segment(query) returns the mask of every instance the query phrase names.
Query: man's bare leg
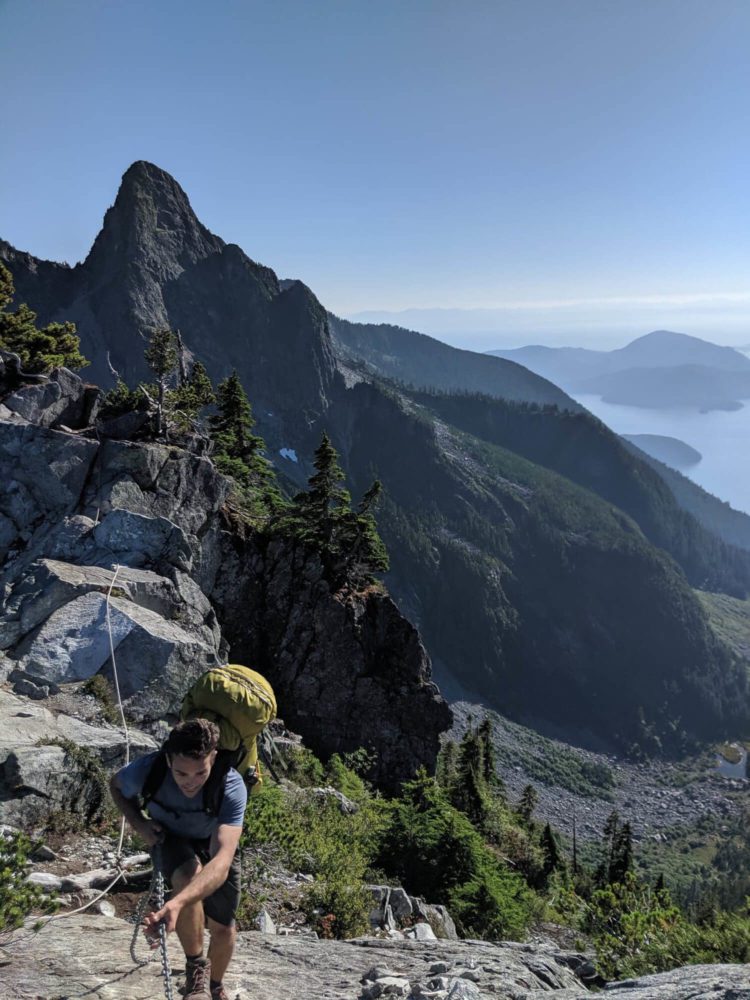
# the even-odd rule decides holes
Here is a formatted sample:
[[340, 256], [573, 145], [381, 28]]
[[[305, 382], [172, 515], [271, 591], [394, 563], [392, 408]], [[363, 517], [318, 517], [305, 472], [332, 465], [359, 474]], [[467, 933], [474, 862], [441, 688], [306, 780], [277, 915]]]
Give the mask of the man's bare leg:
[[220, 924], [208, 916], [207, 921], [210, 934], [210, 943], [208, 953], [208, 957], [211, 963], [211, 979], [217, 982], [221, 982], [231, 959], [235, 945], [237, 933], [235, 924], [228, 926]]
[[[194, 957], [202, 954], [204, 946], [204, 932], [205, 926], [202, 900], [183, 907], [177, 919], [176, 932], [186, 956]], [[185, 863], [174, 871], [171, 880], [174, 891], [178, 892], [185, 888], [194, 877], [203, 869], [197, 858]]]

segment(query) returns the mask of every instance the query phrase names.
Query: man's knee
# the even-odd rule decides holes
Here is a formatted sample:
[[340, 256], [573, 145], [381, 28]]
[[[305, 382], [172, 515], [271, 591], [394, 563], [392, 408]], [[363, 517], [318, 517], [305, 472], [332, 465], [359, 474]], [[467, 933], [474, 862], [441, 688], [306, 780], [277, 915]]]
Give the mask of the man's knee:
[[174, 871], [170, 880], [173, 889], [178, 892], [185, 888], [202, 869], [202, 866], [197, 857], [185, 862]]
[[227, 925], [219, 923], [208, 916], [207, 921], [208, 927], [211, 937], [219, 941], [231, 942], [235, 939], [237, 931], [234, 923]]

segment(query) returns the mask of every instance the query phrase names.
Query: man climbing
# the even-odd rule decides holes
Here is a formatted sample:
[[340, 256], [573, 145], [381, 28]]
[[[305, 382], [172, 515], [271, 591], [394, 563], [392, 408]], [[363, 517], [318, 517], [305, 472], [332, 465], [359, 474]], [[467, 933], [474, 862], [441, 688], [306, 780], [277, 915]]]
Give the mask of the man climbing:
[[[111, 790], [116, 805], [131, 826], [151, 848], [159, 843], [164, 874], [175, 893], [160, 910], [147, 914], [143, 922], [146, 935], [154, 939], [162, 920], [168, 933], [175, 929], [186, 956], [186, 986], [183, 1000], [229, 1000], [222, 981], [234, 950], [236, 937], [235, 916], [240, 896], [240, 872], [238, 848], [247, 797], [246, 787], [235, 769], [225, 769], [217, 762], [218, 726], [206, 719], [193, 718], [176, 726], [160, 751], [146, 755], [123, 768], [112, 777]], [[211, 934], [208, 955], [203, 957], [205, 922]]]

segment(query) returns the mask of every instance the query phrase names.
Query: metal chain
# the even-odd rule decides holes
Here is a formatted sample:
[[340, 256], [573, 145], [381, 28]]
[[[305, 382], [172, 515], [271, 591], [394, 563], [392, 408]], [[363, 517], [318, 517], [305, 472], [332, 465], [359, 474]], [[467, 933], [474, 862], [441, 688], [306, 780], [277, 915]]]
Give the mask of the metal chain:
[[[130, 950], [131, 958], [136, 965], [145, 966], [154, 958], [153, 954], [145, 959], [138, 959], [135, 949], [142, 921], [150, 900], [154, 899], [157, 910], [161, 909], [165, 902], [165, 883], [161, 863], [161, 854], [160, 845], [156, 844], [153, 850], [153, 859], [154, 863], [151, 883], [149, 888], [142, 898], [136, 914], [136, 923], [131, 941]], [[166, 1000], [175, 1000], [170, 966], [168, 958], [166, 929], [164, 923], [160, 922], [158, 929], [159, 933], [159, 948], [161, 956], [162, 974]]]
[[136, 947], [139, 937], [143, 920], [149, 904], [155, 893], [157, 878], [157, 871], [155, 866], [152, 873], [151, 882], [148, 889], [141, 898], [135, 916], [135, 924], [130, 945], [130, 953], [133, 963], [140, 966], [146, 966], [155, 956], [151, 952], [148, 957], [144, 959], [140, 959], [136, 953]]
[[[159, 924], [159, 933], [163, 980], [166, 1000], [174, 1000], [171, 972], [168, 959], [166, 930], [163, 920]], [[164, 877], [160, 865], [156, 879], [156, 900], [157, 906], [160, 910], [164, 905]]]

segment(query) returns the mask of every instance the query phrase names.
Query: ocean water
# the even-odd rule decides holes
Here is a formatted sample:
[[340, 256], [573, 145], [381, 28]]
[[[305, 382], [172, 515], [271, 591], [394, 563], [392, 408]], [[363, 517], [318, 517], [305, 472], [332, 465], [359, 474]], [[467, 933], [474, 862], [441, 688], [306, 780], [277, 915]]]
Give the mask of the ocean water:
[[680, 471], [708, 491], [736, 509], [750, 514], [750, 402], [737, 411], [712, 411], [704, 414], [694, 410], [656, 410], [606, 403], [599, 396], [581, 395], [574, 398], [618, 434], [659, 434], [679, 439], [698, 450], [702, 456], [701, 462]]

